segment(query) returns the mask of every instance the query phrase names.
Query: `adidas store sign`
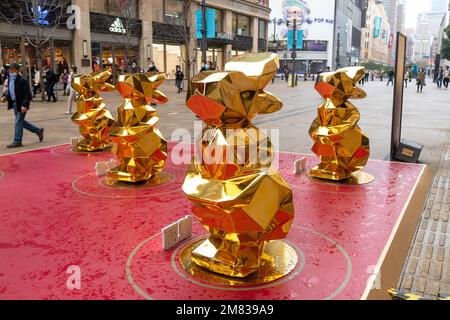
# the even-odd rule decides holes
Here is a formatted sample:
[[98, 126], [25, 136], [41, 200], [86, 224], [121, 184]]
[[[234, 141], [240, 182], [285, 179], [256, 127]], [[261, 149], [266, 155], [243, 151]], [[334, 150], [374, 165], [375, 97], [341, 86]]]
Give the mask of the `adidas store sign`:
[[117, 33], [126, 33], [126, 29], [124, 27], [120, 18], [117, 18], [111, 26], [109, 30], [112, 32]]

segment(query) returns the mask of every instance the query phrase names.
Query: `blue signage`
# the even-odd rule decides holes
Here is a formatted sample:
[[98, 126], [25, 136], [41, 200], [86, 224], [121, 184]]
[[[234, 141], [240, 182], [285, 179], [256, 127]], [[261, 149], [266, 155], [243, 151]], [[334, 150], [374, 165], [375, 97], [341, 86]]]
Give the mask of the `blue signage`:
[[[215, 9], [207, 8], [206, 11], [206, 37], [209, 38], [215, 38], [216, 36], [216, 13]], [[202, 38], [202, 31], [203, 25], [202, 10], [197, 10], [196, 13], [196, 38], [198, 39]]]
[[[303, 30], [297, 30], [296, 35], [296, 49], [303, 49]], [[288, 50], [292, 50], [293, 48], [293, 37], [294, 33], [293, 30], [288, 30]]]
[[376, 16], [374, 19], [374, 32], [373, 36], [374, 38], [378, 38], [380, 34], [382, 22], [382, 17], [380, 17]]
[[[48, 10], [45, 10], [39, 5], [37, 9], [38, 9], [37, 15], [34, 11], [34, 7], [32, 5], [31, 10], [31, 11], [33, 15], [33, 23], [36, 23], [36, 19], [38, 22], [38, 24], [45, 25], [49, 25], [49, 21], [47, 19], [49, 12]], [[36, 17], [36, 15], [37, 16], [37, 20]]]

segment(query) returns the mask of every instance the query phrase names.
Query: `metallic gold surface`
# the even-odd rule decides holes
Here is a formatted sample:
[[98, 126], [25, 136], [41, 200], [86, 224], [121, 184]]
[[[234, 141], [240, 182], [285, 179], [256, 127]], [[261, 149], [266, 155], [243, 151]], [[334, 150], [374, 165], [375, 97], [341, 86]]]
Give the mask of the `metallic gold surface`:
[[179, 261], [182, 268], [190, 275], [206, 282], [218, 285], [235, 286], [253, 286], [272, 282], [282, 278], [290, 273], [296, 268], [298, 261], [298, 255], [294, 248], [284, 241], [277, 240], [269, 242], [264, 248], [262, 255], [260, 268], [254, 273], [245, 278], [225, 277], [200, 266], [194, 263], [192, 252], [195, 252], [200, 246], [204, 244], [204, 238], [193, 242], [187, 246], [180, 252]]
[[110, 134], [113, 144], [113, 152], [121, 164], [109, 171], [108, 176], [123, 182], [130, 182], [134, 183], [144, 181], [149, 179], [157, 173], [162, 172], [167, 156], [167, 143], [157, 127], [159, 117], [155, 109], [149, 105], [152, 103], [162, 104], [168, 101], [167, 97], [157, 89], [165, 79], [165, 74], [156, 74], [149, 73], [145, 74], [130, 74], [120, 75], [116, 84], [116, 89], [124, 99], [124, 103], [118, 108], [118, 114], [116, 122], [112, 126]]
[[108, 187], [129, 189], [132, 188], [139, 189], [143, 189], [150, 188], [166, 184], [174, 181], [175, 177], [173, 174], [165, 172], [157, 173], [147, 180], [139, 183], [133, 183], [131, 184], [127, 182], [123, 182], [115, 178], [106, 176], [99, 180], [101, 184]]
[[329, 180], [320, 179], [313, 176], [312, 176], [310, 172], [305, 173], [307, 176], [318, 181], [323, 181], [323, 183], [337, 184], [342, 185], [342, 184], [349, 185], [363, 185], [371, 183], [375, 181], [375, 177], [372, 175], [366, 172], [360, 171], [356, 171], [351, 174], [350, 177], [344, 180], [339, 181]]
[[110, 77], [112, 73], [108, 70], [104, 70], [88, 75], [77, 75], [73, 77], [71, 84], [72, 87], [79, 95], [76, 103], [77, 107], [77, 111], [72, 118], [72, 121], [80, 127], [80, 132], [83, 138], [74, 148], [74, 151], [85, 152], [90, 152], [103, 150], [109, 147], [110, 143], [109, 131], [114, 119], [110, 112], [106, 109], [103, 98], [100, 96], [100, 92], [114, 91], [114, 86], [106, 82]]
[[315, 87], [318, 92], [326, 100], [318, 107], [318, 115], [312, 124], [309, 133], [315, 143], [312, 150], [320, 159], [321, 163], [310, 171], [311, 175], [318, 178], [339, 181], [350, 178], [352, 173], [361, 169], [366, 165], [370, 154], [369, 139], [357, 124], [360, 118], [359, 110], [347, 99], [361, 99], [366, 97], [366, 93], [356, 85], [365, 73], [364, 67], [349, 67], [326, 73], [320, 75]]
[[240, 56], [227, 64], [224, 72], [203, 72], [192, 79], [192, 89], [188, 97], [187, 106], [207, 124], [203, 131], [192, 165], [187, 174], [182, 189], [193, 203], [193, 213], [210, 233], [210, 237], [192, 252], [192, 261], [198, 265], [220, 274], [233, 277], [244, 278], [260, 269], [264, 248], [267, 242], [285, 238], [293, 221], [294, 213], [292, 191], [280, 175], [271, 165], [272, 146], [269, 139], [250, 122], [259, 114], [266, 114], [278, 111], [282, 106], [281, 100], [263, 89], [276, 73], [278, 66], [278, 58], [276, 54], [263, 53]]

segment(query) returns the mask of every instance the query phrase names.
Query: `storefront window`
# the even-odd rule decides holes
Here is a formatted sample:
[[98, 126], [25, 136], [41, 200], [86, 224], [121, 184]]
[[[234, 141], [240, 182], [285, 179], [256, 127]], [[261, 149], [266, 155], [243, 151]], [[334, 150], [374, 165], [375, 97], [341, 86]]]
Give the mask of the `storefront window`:
[[247, 16], [242, 15], [234, 13], [233, 14], [233, 33], [237, 35], [248, 36], [250, 36], [250, 18]]
[[267, 22], [263, 20], [259, 19], [259, 25], [258, 32], [259, 36], [257, 36], [261, 39], [266, 39], [266, 34]]
[[215, 9], [216, 17], [216, 33], [222, 33], [223, 31], [223, 11], [219, 9]]
[[167, 65], [166, 74], [167, 74], [169, 79], [175, 79], [176, 66], [182, 66], [181, 47], [179, 46], [170, 45], [166, 45], [166, 61]]
[[1, 53], [1, 57], [2, 63], [7, 64], [9, 64], [15, 62], [21, 62], [20, 42], [20, 38], [0, 38]]
[[[217, 70], [223, 70], [224, 66], [224, 62], [223, 49], [221, 48], [211, 48], [206, 51], [206, 61], [211, 61], [216, 69]], [[202, 54], [201, 50], [197, 50], [197, 70], [201, 70]]]
[[178, 0], [165, 0], [165, 17], [164, 22], [168, 24], [174, 24], [179, 25], [183, 22], [181, 22], [182, 10], [182, 5], [180, 1]]
[[165, 72], [164, 65], [164, 44], [158, 44], [154, 43], [152, 44], [153, 56], [153, 60], [155, 64], [156, 68], [158, 68], [160, 72]]

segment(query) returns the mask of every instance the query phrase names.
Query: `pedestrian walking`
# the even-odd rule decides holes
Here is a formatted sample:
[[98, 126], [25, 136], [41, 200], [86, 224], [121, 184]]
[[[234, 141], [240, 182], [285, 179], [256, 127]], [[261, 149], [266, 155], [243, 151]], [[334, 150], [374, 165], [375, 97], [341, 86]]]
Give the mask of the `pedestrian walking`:
[[408, 69], [405, 73], [404, 79], [405, 85], [405, 89], [406, 87], [407, 89], [409, 80], [410, 76], [409, 71]]
[[176, 67], [176, 71], [175, 75], [176, 79], [175, 83], [178, 89], [178, 93], [181, 93], [183, 90], [182, 85], [184, 78], [184, 74], [181, 69], [181, 66], [177, 65]]
[[443, 83], [445, 88], [448, 89], [450, 80], [450, 67], [448, 66], [447, 65], [446, 69], [443, 74]]
[[68, 84], [69, 96], [67, 104], [67, 110], [65, 114], [68, 115], [69, 115], [73, 114], [72, 109], [73, 109], [73, 105], [76, 100], [76, 92], [72, 86], [72, 80], [75, 74], [76, 76], [77, 72], [77, 68], [75, 67], [73, 67], [68, 77]]
[[33, 80], [33, 99], [36, 95], [36, 94], [41, 92], [40, 85], [41, 77], [39, 68], [36, 68]]
[[389, 70], [388, 77], [388, 81], [387, 86], [389, 86], [390, 82], [393, 86], [394, 84], [394, 78], [395, 74], [393, 70], [391, 70], [390, 72]]
[[57, 101], [54, 91], [54, 88], [56, 84], [57, 80], [56, 74], [50, 69], [48, 69], [45, 75], [46, 82], [47, 98], [47, 102], [50, 102], [52, 98], [54, 103], [55, 102]]
[[290, 72], [288, 65], [286, 64], [284, 68], [285, 81], [288, 82], [288, 80]]
[[20, 68], [19, 64], [15, 63], [11, 63], [10, 68], [8, 83], [9, 86], [5, 97], [2, 98], [2, 102], [8, 102], [8, 110], [13, 109], [15, 116], [15, 127], [14, 142], [8, 145], [7, 148], [15, 148], [22, 147], [23, 131], [25, 129], [37, 135], [40, 143], [42, 142], [44, 137], [44, 128], [39, 128], [30, 123], [25, 120], [26, 115], [30, 108], [30, 104], [32, 97], [28, 80], [19, 74]]
[[63, 84], [63, 95], [66, 95], [67, 91], [68, 82], [69, 74], [68, 70], [66, 69], [64, 69], [63, 73], [61, 75], [60, 79]]
[[426, 86], [426, 74], [423, 69], [420, 69], [420, 70], [417, 76], [417, 83], [416, 81], [417, 87], [417, 92], [421, 92], [423, 91], [423, 87]]
[[436, 84], [437, 82], [437, 87], [440, 88], [442, 87], [444, 75], [444, 71], [442, 67], [440, 67], [437, 77]]

